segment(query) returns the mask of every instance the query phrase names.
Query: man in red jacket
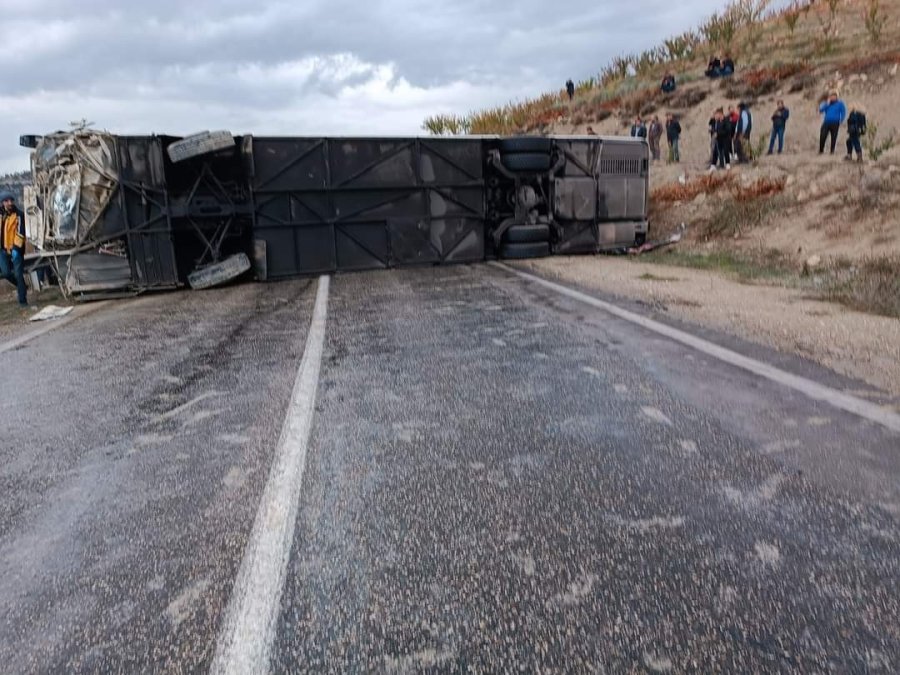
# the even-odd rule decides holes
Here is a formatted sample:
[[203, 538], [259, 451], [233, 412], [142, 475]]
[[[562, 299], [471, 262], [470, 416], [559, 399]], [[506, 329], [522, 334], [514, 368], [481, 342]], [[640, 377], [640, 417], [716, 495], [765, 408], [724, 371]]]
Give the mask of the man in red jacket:
[[23, 212], [15, 206], [13, 194], [5, 193], [0, 196], [0, 276], [16, 286], [19, 305], [27, 308], [26, 288], [24, 278], [25, 232], [25, 222]]

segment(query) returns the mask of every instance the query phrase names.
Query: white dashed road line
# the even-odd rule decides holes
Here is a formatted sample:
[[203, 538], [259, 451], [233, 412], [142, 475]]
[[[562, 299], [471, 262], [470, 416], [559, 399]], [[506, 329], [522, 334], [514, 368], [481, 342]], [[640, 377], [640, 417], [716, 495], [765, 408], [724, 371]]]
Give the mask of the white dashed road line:
[[275, 635], [282, 594], [298, 510], [300, 492], [306, 460], [307, 447], [314, 411], [325, 333], [329, 284], [329, 276], [323, 276], [319, 278], [315, 305], [304, 352], [294, 386], [291, 399], [268, 479], [219, 634], [211, 672], [241, 674], [268, 672], [271, 648]]
[[566, 286], [546, 280], [532, 274], [511, 268], [501, 263], [493, 262], [493, 266], [571, 298], [587, 304], [704, 353], [721, 361], [737, 367], [804, 394], [812, 399], [823, 402], [878, 424], [896, 432], [900, 432], [900, 415], [872, 403], [821, 384], [809, 379], [789, 373], [769, 364], [759, 361], [695, 336]]

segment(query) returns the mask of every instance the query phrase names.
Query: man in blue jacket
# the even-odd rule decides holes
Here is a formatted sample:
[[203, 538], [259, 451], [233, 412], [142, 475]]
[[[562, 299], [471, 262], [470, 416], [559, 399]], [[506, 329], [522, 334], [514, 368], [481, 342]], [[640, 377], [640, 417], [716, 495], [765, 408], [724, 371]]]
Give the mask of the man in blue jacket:
[[0, 196], [0, 277], [4, 278], [17, 287], [18, 302], [20, 306], [27, 307], [26, 288], [24, 278], [25, 232], [25, 222], [23, 212], [15, 206], [13, 194], [5, 193]]
[[826, 139], [830, 134], [830, 153], [833, 155], [835, 151], [838, 131], [846, 116], [846, 108], [844, 103], [838, 99], [837, 91], [832, 91], [827, 100], [820, 103], [819, 111], [823, 116], [823, 121], [820, 134], [819, 154], [823, 154], [825, 146]]
[[772, 128], [770, 136], [770, 140], [767, 154], [772, 156], [776, 138], [778, 142], [778, 154], [782, 153], [784, 142], [784, 135], [787, 121], [789, 118], [789, 109], [785, 107], [783, 100], [778, 100], [776, 109], [771, 118], [772, 122]]

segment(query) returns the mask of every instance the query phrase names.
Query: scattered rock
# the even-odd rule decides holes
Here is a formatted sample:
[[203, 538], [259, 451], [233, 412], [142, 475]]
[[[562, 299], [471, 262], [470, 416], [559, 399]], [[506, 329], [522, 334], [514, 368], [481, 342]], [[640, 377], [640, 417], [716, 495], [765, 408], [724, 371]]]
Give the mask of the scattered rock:
[[652, 654], [644, 652], [643, 657], [643, 661], [646, 668], [653, 673], [667, 673], [673, 671], [673, 662], [667, 656], [659, 654]]
[[809, 199], [809, 194], [805, 191], [802, 190], [798, 192], [796, 197], [798, 202], [802, 203], [805, 202]]
[[890, 70], [890, 75], [892, 76], [896, 76], [898, 72], [898, 65], [900, 65], [900, 64], [895, 63], [891, 69]]
[[796, 182], [796, 178], [793, 174], [789, 174], [786, 179], [785, 184], [786, 188], [791, 186]]
[[810, 257], [805, 261], [805, 266], [811, 269], [813, 269], [821, 265], [822, 260], [820, 255], [814, 255]]
[[852, 83], [858, 81], [862, 79], [862, 75], [858, 74], [859, 73], [854, 73], [849, 76], [849, 83]]

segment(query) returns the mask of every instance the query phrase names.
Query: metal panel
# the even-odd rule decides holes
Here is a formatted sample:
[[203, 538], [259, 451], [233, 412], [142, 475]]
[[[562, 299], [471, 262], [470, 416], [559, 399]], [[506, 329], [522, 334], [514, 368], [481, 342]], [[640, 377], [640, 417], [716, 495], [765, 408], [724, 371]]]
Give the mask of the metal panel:
[[647, 203], [647, 178], [649, 170], [649, 146], [644, 142], [604, 140], [597, 161], [597, 167], [599, 198], [599, 215], [601, 221], [636, 220], [645, 220]]
[[168, 199], [164, 176], [164, 164], [159, 137], [119, 137], [116, 144], [117, 150], [119, 185], [118, 197], [105, 212], [105, 232], [120, 232], [124, 223], [132, 273], [132, 285], [144, 289], [173, 287], [178, 285], [178, 273], [168, 209]]
[[586, 178], [576, 178], [556, 179], [554, 187], [555, 202], [554, 207], [555, 215], [565, 220], [581, 220], [593, 222], [597, 214], [597, 197], [596, 180], [593, 176]]
[[334, 271], [483, 260], [484, 254], [483, 156], [481, 139], [273, 138], [260, 137], [252, 139], [251, 186], [254, 197], [254, 238], [266, 241], [268, 278], [275, 278]]

